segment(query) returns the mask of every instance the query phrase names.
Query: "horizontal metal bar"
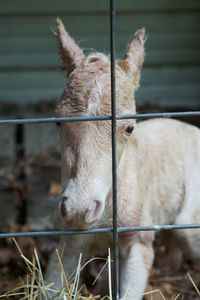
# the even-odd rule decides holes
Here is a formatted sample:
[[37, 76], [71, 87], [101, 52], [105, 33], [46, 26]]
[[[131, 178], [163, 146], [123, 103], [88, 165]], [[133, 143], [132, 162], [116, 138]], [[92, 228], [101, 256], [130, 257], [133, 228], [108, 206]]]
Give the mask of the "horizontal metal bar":
[[[8, 119], [4, 119], [0, 120], [0, 125], [26, 124], [45, 123], [49, 123], [68, 122], [72, 122], [93, 121], [98, 121], [109, 120], [113, 119], [111, 115], [101, 116], [90, 116], [85, 115], [83, 116], [63, 117], [55, 118], [57, 117], [38, 118]], [[123, 119], [137, 119], [158, 118], [165, 118], [184, 117], [188, 117], [193, 116], [200, 117], [200, 111], [188, 111], [186, 112], [170, 112], [156, 113], [152, 113], [134, 114], [116, 115], [116, 119], [118, 120]]]
[[33, 237], [52, 236], [71, 235], [87, 234], [106, 233], [112, 232], [112, 228], [93, 228], [95, 229], [76, 230], [56, 230], [38, 231], [22, 232], [18, 232], [0, 233], [0, 238], [4, 238], [29, 237]]
[[[71, 235], [88, 234], [109, 233], [113, 232], [113, 228], [91, 228], [93, 229], [73, 230], [54, 230], [40, 231], [18, 232], [10, 232], [0, 233], [0, 238], [8, 238], [27, 237], [37, 237], [50, 236]], [[143, 226], [122, 227], [118, 227], [117, 231], [120, 233], [132, 232], [141, 231], [161, 231], [165, 230], [192, 229], [200, 229], [200, 223], [198, 224], [179, 224], [165, 225]]]
[[118, 232], [123, 233], [127, 232], [140, 231], [157, 231], [170, 230], [187, 229], [200, 229], [200, 223], [195, 223], [197, 224], [166, 224], [160, 225], [144, 226], [140, 226], [122, 227], [118, 227]]
[[169, 112], [155, 113], [151, 113], [135, 114], [117, 115], [116, 118], [119, 119], [138, 119], [155, 118], [166, 118], [183, 117], [196, 116], [196, 117], [200, 116], [200, 111], [194, 111], [188, 112], [189, 111], [185, 112]]
[[63, 117], [55, 118], [57, 117], [39, 118], [34, 118], [8, 119], [0, 120], [0, 125], [5, 125], [22, 124], [26, 124], [45, 123], [72, 122], [90, 121], [94, 121], [111, 120], [111, 116], [94, 116], [96, 117], [90, 116], [86, 116], [86, 115], [84, 116], [79, 116], [67, 117]]

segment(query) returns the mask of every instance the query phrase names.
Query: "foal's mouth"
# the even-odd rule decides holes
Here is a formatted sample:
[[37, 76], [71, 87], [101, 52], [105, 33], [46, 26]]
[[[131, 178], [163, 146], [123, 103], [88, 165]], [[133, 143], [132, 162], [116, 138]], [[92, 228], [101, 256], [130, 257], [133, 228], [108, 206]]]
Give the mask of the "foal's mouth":
[[85, 230], [94, 228], [97, 222], [90, 223], [86, 223], [84, 220], [85, 212], [83, 217], [83, 214], [76, 214], [74, 215], [72, 220], [67, 222], [62, 218], [64, 217], [59, 216], [61, 226], [67, 230]]

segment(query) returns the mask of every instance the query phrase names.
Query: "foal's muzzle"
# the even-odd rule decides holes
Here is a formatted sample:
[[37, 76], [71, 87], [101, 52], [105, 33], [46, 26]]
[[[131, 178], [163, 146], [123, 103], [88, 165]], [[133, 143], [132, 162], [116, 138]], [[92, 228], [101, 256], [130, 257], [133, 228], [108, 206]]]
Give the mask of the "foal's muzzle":
[[93, 200], [86, 208], [79, 211], [76, 208], [72, 209], [70, 204], [70, 200], [65, 196], [61, 196], [59, 200], [59, 213], [65, 224], [69, 225], [71, 227], [78, 227], [76, 228], [86, 227], [98, 221], [102, 214], [103, 208], [103, 207], [102, 203], [98, 200]]

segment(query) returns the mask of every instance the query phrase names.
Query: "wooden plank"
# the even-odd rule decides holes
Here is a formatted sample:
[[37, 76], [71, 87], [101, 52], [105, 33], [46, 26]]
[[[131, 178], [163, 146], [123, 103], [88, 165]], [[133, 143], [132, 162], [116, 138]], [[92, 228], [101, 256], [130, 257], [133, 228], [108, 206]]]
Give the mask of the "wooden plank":
[[199, 85], [176, 85], [170, 86], [153, 85], [149, 86], [144, 86], [140, 88], [136, 94], [136, 103], [138, 103], [138, 105], [142, 105], [146, 104], [166, 106], [172, 106], [177, 107], [175, 106], [183, 107], [187, 107], [190, 109], [196, 109], [200, 107], [200, 89]]
[[[9, 53], [31, 52], [35, 53], [48, 52], [55, 52], [57, 47], [57, 43], [55, 38], [52, 33], [52, 36], [38, 37], [1, 37], [0, 54], [11, 52]], [[192, 34], [193, 33], [183, 34], [174, 33], [164, 34], [157, 34], [149, 32], [146, 44], [147, 53], [149, 49], [154, 49], [158, 50], [163, 49], [179, 49], [183, 46], [185, 50], [186, 49], [200, 48], [200, 32]], [[76, 36], [76, 40], [78, 41], [79, 45], [85, 49], [105, 49], [107, 52], [109, 49], [109, 41], [108, 36], [102, 35], [87, 35], [85, 34]], [[116, 44], [116, 48], [126, 48], [126, 45], [132, 33], [132, 32], [119, 35], [117, 35]]]
[[[184, 46], [184, 49], [191, 49], [200, 48], [200, 31], [196, 33], [178, 33], [174, 32], [170, 33], [158, 33], [150, 32], [147, 28], [147, 40], [145, 45], [146, 51], [147, 52], [150, 50], [165, 50], [180, 49]], [[125, 46], [126, 45], [128, 40], [129, 40], [132, 33], [131, 33], [125, 32], [127, 33], [117, 35], [116, 40], [116, 46], [117, 48], [121, 48]], [[100, 42], [96, 38], [96, 43]], [[102, 38], [102, 42], [103, 44], [103, 40]]]
[[198, 11], [191, 13], [178, 13], [174, 14], [166, 13], [158, 14], [160, 13], [139, 14], [133, 15], [135, 14], [123, 14], [118, 16], [117, 29], [117, 34], [127, 33], [127, 29], [132, 31], [136, 30], [141, 27], [145, 27], [147, 30], [147, 32], [154, 33], [160, 33], [164, 34], [169, 33], [195, 33], [199, 32], [199, 19], [200, 15]]
[[[174, 105], [178, 106], [191, 107], [189, 108], [200, 106], [200, 89], [199, 85], [194, 84], [186, 85], [158, 85], [149, 85], [143, 86], [137, 91], [136, 95], [136, 99], [139, 104], [166, 105], [172, 106]], [[59, 97], [61, 93], [61, 89], [54, 86], [53, 88], [52, 86], [47, 89], [41, 89], [17, 90], [10, 90], [4, 91], [0, 90], [0, 100], [3, 101], [18, 102], [22, 105], [25, 105], [42, 101], [56, 101]]]
[[22, 90], [14, 91], [16, 90], [5, 91], [1, 91], [0, 89], [0, 101], [5, 102], [17, 103], [21, 105], [35, 104], [41, 101], [54, 101], [59, 98], [60, 94], [60, 89], [56, 89], [55, 87], [51, 87], [48, 89], [37, 89], [31, 90], [33, 89], [27, 90]]
[[[60, 64], [60, 61], [56, 52], [56, 50], [54, 54], [44, 53], [15, 53], [17, 54], [11, 53], [1, 54], [0, 59], [0, 63], [1, 67], [5, 70], [13, 70], [20, 69], [18, 70], [39, 69], [45, 69], [59, 68]], [[165, 66], [170, 65], [175, 65], [194, 64], [192, 65], [200, 64], [200, 59], [199, 50], [197, 49], [192, 50], [188, 49], [182, 49], [180, 50], [153, 51], [148, 51], [146, 55], [145, 62], [146, 66], [158, 65], [156, 66], [163, 65]], [[125, 49], [117, 51], [117, 57], [123, 57], [124, 50]], [[103, 48], [99, 50], [104, 50]]]
[[197, 0], [186, 1], [178, 0], [161, 0], [163, 1], [158, 0], [154, 0], [150, 2], [149, 0], [133, 0], [135, 1], [129, 0], [124, 0], [122, 1], [118, 1], [117, 4], [117, 8], [119, 11], [128, 12], [150, 12], [154, 11], [159, 12], [166, 12], [164, 11], [170, 12], [191, 11], [200, 9], [200, 2]]
[[25, 52], [24, 54], [22, 53], [18, 54], [11, 53], [5, 54], [0, 56], [0, 62], [1, 68], [8, 69], [25, 69], [50, 68], [54, 68], [59, 66], [59, 60], [56, 54], [33, 53], [29, 53], [31, 54]]
[[200, 66], [198, 67], [188, 67], [184, 66], [186, 67], [172, 67], [166, 68], [162, 67], [156, 68], [144, 68], [142, 72], [141, 79], [141, 85], [142, 87], [146, 85], [177, 85], [188, 85], [195, 84], [200, 85]]
[[56, 47], [57, 44], [55, 36], [52, 34], [53, 35], [42, 37], [30, 37], [26, 36], [22, 37], [11, 37], [7, 36], [5, 37], [1, 37], [0, 42], [1, 42], [0, 47], [0, 53], [6, 53], [11, 52], [9, 53], [32, 52], [45, 52], [54, 51]]
[[[117, 35], [125, 34], [133, 32], [139, 28], [145, 26], [150, 33], [178, 33], [182, 34], [197, 33], [199, 32], [199, 21], [200, 13], [196, 12], [190, 13], [183, 13], [171, 14], [167, 13], [159, 14], [154, 13], [144, 14], [124, 14], [118, 15], [117, 30]], [[56, 15], [54, 16], [35, 16], [12, 17], [2, 16], [0, 19], [0, 37], [35, 37], [52, 36], [52, 32], [51, 28], [54, 28]], [[81, 14], [75, 15], [66, 15], [62, 18], [68, 31], [75, 37], [79, 35], [83, 36], [98, 35], [102, 35], [109, 36], [109, 16], [105, 15], [91, 14], [93, 15]]]
[[[58, 71], [26, 71], [22, 72], [17, 71], [13, 72], [0, 72], [0, 91], [22, 90], [47, 89], [54, 87], [61, 92], [65, 85], [66, 81], [63, 73]], [[179, 85], [191, 85], [193, 84], [200, 85], [200, 67], [182, 67], [178, 68], [172, 67], [166, 68], [162, 67], [154, 68], [149, 68], [145, 67], [142, 72], [141, 81], [141, 86], [144, 87], [147, 85], [164, 85], [168, 86]]]
[[[33, 37], [37, 36], [41, 37], [48, 36], [53, 36], [52, 33], [55, 27], [55, 22], [57, 15], [51, 16], [29, 16], [28, 15], [21, 17], [16, 17], [2, 16], [0, 19], [0, 37]], [[76, 15], [65, 15], [62, 19], [68, 31], [76, 35], [84, 32], [96, 34], [100, 34], [103, 32], [104, 34], [109, 36], [109, 30], [108, 32], [109, 24], [109, 19], [107, 15], [103, 15], [103, 16], [95, 14], [93, 15], [89, 15], [80, 13]]]
[[[54, 26], [55, 18], [60, 15], [69, 31], [76, 40], [80, 41], [81, 46], [85, 48], [94, 48], [101, 51], [109, 52], [109, 27], [108, 0], [88, 0], [81, 1], [67, 0], [37, 0], [33, 1], [21, 0], [14, 2], [10, 0], [0, 0], [0, 65], [4, 70], [0, 75], [0, 100], [10, 101], [27, 104], [45, 100], [55, 100], [59, 95], [65, 83], [64, 77], [56, 71], [59, 67], [60, 63], [57, 52], [55, 39], [51, 30]], [[152, 1], [146, 0], [124, 0], [116, 2], [119, 10], [117, 21], [117, 53], [119, 57], [123, 55], [125, 46], [130, 34], [138, 28], [145, 25], [149, 34], [145, 66], [142, 76], [142, 86], [137, 95], [142, 103], [170, 103], [170, 105], [184, 105], [195, 107], [199, 102], [199, 72], [200, 58], [199, 54], [200, 40], [200, 29], [199, 25], [200, 9], [200, 0], [185, 1], [179, 0], [156, 0]], [[193, 65], [192, 69], [183, 67], [187, 65]], [[183, 68], [174, 68], [181, 65]]]
[[1, 72], [0, 75], [0, 87], [1, 91], [21, 90], [25, 90], [41, 89], [45, 90], [54, 87], [61, 92], [64, 87], [66, 80], [63, 73], [62, 72], [54, 71], [35, 71], [37, 72], [29, 71], [21, 72], [15, 71], [17, 72]]
[[200, 60], [199, 51], [199, 49], [191, 50], [179, 49], [181, 50], [176, 50], [156, 51], [147, 51], [145, 59], [145, 64], [148, 65], [164, 65], [162, 66], [169, 65], [173, 65], [175, 66], [187, 64], [195, 64], [193, 65], [199, 64]]
[[[0, 176], [2, 176], [4, 175], [4, 173], [8, 167], [8, 166], [11, 161], [11, 159], [14, 160], [15, 150], [15, 126], [3, 125], [2, 125], [0, 129], [0, 145], [4, 145], [0, 147], [0, 166], [1, 171], [0, 172]], [[9, 116], [4, 115], [3, 116], [1, 112], [1, 119], [5, 118], [5, 119]], [[2, 182], [2, 177], [1, 178], [1, 184]], [[10, 170], [12, 174], [13, 171]], [[1, 201], [3, 200], [1, 197]], [[6, 166], [7, 164], [7, 168]]]
[[[88, 12], [92, 13], [97, 11], [106, 13], [108, 10], [108, 1], [104, 0], [98, 1], [100, 0], [75, 0], [57, 0], [59, 1], [51, 0], [37, 0], [33, 1], [21, 0], [17, 0], [16, 3], [11, 0], [1, 0], [0, 5], [0, 14], [14, 15], [19, 14], [19, 15], [24, 14], [55, 14], [55, 12], [61, 14], [64, 12], [74, 13], [81, 12]], [[124, 0], [122, 1], [118, 1], [117, 6], [119, 11], [127, 12], [132, 11], [136, 12], [151, 11], [175, 11], [180, 10], [185, 11], [199, 9], [200, 5], [199, 0], [181, 1], [183, 0], [155, 0], [151, 1], [147, 0]]]

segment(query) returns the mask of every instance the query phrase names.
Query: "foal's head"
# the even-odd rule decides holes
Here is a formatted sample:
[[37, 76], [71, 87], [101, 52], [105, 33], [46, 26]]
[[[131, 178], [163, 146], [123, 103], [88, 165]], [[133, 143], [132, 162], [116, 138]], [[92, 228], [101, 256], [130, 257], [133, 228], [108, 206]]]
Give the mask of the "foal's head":
[[[59, 124], [59, 129], [61, 144], [62, 170], [62, 191], [59, 202], [59, 211], [62, 222], [74, 228], [89, 227], [98, 223], [106, 207], [107, 199], [111, 191], [112, 182], [111, 133], [111, 121], [91, 121], [89, 122], [83, 122], [63, 123]], [[101, 53], [92, 53], [87, 56], [84, 55], [83, 51], [67, 33], [61, 21], [57, 19], [57, 34], [60, 52], [65, 72], [68, 78], [66, 86], [63, 92], [56, 110], [58, 116], [86, 116], [111, 115], [110, 61], [109, 57]], [[134, 92], [139, 86], [140, 73], [144, 58], [144, 43], [145, 33], [144, 29], [140, 29], [133, 36], [128, 44], [124, 59], [116, 61], [116, 108], [118, 114], [135, 113], [135, 107]], [[134, 124], [134, 120], [122, 120], [117, 122], [117, 139], [118, 143], [117, 152], [117, 160], [119, 162], [125, 147], [131, 138]]]

